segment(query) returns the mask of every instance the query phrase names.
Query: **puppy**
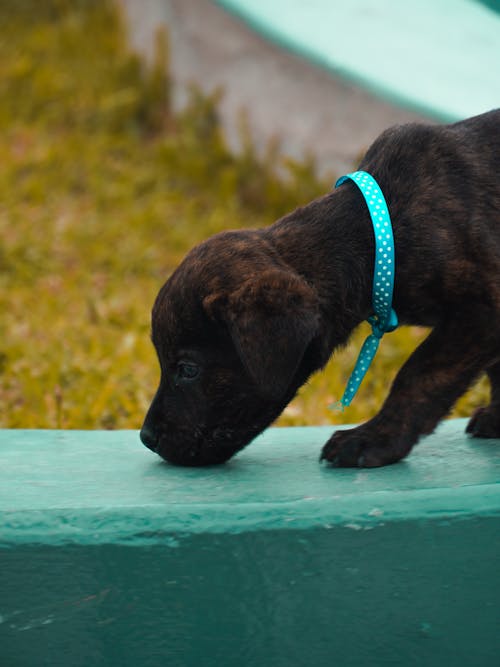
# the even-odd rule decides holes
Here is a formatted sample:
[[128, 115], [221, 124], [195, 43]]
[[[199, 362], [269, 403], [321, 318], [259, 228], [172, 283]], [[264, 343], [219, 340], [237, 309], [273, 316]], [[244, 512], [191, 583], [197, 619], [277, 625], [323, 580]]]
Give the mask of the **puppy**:
[[[224, 463], [276, 419], [310, 375], [325, 366], [335, 348], [344, 345], [358, 324], [373, 314], [372, 291], [375, 245], [372, 224], [364, 198], [354, 183], [350, 182], [288, 215], [266, 229], [223, 232], [192, 249], [159, 292], [152, 313], [152, 338], [161, 365], [161, 381], [140, 433], [143, 443], [173, 464], [196, 466]], [[500, 438], [500, 109], [460, 122], [443, 126], [414, 124], [394, 127], [384, 132], [372, 145], [358, 168], [373, 175], [384, 193], [393, 225], [396, 265], [393, 305], [401, 324], [431, 327], [431, 333], [401, 368], [378, 415], [356, 428], [335, 432], [323, 448], [322, 458], [339, 467], [374, 467], [394, 463], [407, 455], [422, 434], [429, 434], [482, 371], [488, 374], [492, 388], [491, 405], [476, 412], [466, 428], [469, 435]]]

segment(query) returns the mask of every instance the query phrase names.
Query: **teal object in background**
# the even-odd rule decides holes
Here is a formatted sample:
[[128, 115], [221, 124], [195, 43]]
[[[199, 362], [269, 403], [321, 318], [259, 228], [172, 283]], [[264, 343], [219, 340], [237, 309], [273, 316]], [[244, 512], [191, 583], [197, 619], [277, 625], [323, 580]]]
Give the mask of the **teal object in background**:
[[445, 121], [461, 119], [498, 107], [500, 103], [500, 18], [497, 1], [483, 2], [471, 0], [422, 0], [418, 2], [400, 2], [392, 0], [216, 0], [220, 5], [236, 14], [269, 39], [396, 104]]
[[333, 430], [327, 427], [270, 429], [225, 466], [199, 469], [174, 468], [141, 446], [137, 432], [0, 431], [0, 663], [1, 667], [158, 666], [178, 667], [271, 666], [355, 667], [384, 665], [494, 667], [499, 661], [500, 442], [468, 439], [463, 433], [465, 420], [444, 422], [435, 434], [417, 445], [407, 461], [377, 470], [337, 470], [318, 465], [320, 448]]

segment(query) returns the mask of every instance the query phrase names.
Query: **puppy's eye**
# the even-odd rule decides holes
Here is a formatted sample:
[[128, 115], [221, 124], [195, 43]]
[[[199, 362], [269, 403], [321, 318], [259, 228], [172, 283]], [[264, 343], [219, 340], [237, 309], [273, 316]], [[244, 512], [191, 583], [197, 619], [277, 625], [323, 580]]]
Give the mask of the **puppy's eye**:
[[197, 364], [190, 362], [178, 362], [176, 370], [177, 379], [186, 380], [193, 380], [197, 378], [200, 372], [200, 368]]

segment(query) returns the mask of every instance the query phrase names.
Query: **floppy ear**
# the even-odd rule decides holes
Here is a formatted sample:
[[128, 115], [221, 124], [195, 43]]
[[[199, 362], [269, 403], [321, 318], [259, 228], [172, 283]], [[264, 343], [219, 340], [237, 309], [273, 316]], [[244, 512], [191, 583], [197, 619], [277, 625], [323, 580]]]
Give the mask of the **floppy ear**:
[[264, 271], [247, 280], [237, 290], [222, 298], [207, 297], [204, 306], [214, 314], [215, 309], [218, 319], [226, 323], [240, 359], [262, 395], [276, 400], [285, 394], [302, 359], [307, 346], [318, 332], [319, 324], [319, 312], [317, 295], [313, 288], [298, 276], [277, 269]]

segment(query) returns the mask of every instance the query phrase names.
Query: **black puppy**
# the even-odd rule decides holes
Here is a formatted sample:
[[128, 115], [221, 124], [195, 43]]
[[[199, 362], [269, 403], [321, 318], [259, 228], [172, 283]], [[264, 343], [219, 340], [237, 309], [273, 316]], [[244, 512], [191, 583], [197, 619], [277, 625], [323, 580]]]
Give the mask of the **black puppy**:
[[[152, 313], [152, 336], [161, 366], [161, 382], [140, 434], [142, 442], [170, 462], [185, 465], [204, 465], [224, 462], [247, 444], [279, 415], [310, 375], [325, 365], [334, 349], [344, 344], [355, 327], [372, 314], [372, 281], [374, 262], [374, 234], [367, 206], [357, 186], [350, 182], [284, 217], [269, 228], [220, 233], [192, 250], [159, 292]], [[356, 429], [337, 431], [326, 444], [321, 457], [336, 465], [373, 467], [393, 463], [406, 456], [422, 434], [430, 433], [479, 374], [486, 370], [492, 385], [491, 404], [474, 414], [466, 430], [477, 437], [500, 437], [500, 109], [448, 126], [408, 125], [387, 129], [370, 148], [359, 167], [377, 179], [387, 201], [394, 230], [396, 269], [393, 305], [401, 324], [431, 326], [432, 331], [401, 369], [379, 414]]]

